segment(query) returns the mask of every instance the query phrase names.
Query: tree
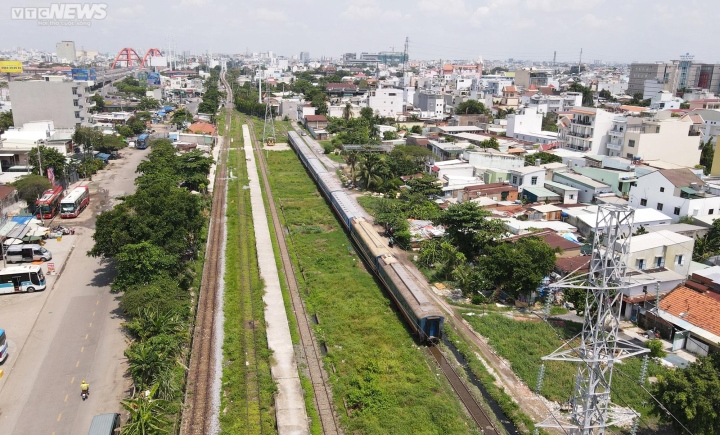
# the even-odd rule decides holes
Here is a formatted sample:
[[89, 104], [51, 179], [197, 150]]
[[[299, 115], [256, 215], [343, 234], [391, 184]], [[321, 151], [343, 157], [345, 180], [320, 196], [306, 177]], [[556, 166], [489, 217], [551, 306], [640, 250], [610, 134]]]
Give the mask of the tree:
[[348, 120], [353, 117], [352, 106], [353, 105], [349, 102], [348, 102], [343, 109], [343, 119]]
[[499, 150], [499, 144], [498, 140], [494, 137], [491, 137], [491, 138], [484, 140], [479, 143], [479, 146], [483, 148], [490, 148], [494, 149]]
[[165, 335], [184, 335], [186, 330], [185, 324], [177, 313], [173, 312], [160, 310], [156, 307], [144, 307], [140, 313], [130, 322], [125, 325], [128, 330], [136, 337], [140, 340], [146, 340], [154, 336]]
[[89, 99], [96, 104], [92, 107], [88, 110], [93, 113], [102, 112], [105, 108], [105, 101], [103, 96], [99, 94], [96, 94], [91, 97]]
[[12, 114], [12, 110], [9, 111], [3, 112], [0, 113], [0, 134], [1, 134], [8, 130], [8, 128], [14, 126]]
[[388, 164], [393, 174], [397, 177], [407, 175], [411, 175], [423, 172], [425, 164], [432, 156], [432, 152], [426, 148], [412, 145], [407, 146], [402, 145], [393, 147], [389, 155]]
[[356, 174], [356, 170], [357, 166], [360, 161], [360, 154], [356, 151], [344, 151], [344, 159], [346, 163], [350, 168], [350, 178], [353, 183], [355, 182]]
[[[65, 156], [55, 149], [41, 145], [31, 149], [28, 154], [29, 163], [32, 168], [32, 173], [38, 174], [43, 176], [47, 176], [47, 172], [49, 168], [53, 168], [54, 174], [56, 178], [63, 178], [65, 174], [65, 167], [67, 163]], [[40, 164], [42, 167], [42, 173], [40, 173]], [[40, 161], [38, 158], [38, 153], [40, 156]]]
[[443, 225], [450, 240], [470, 260], [487, 251], [497, 238], [506, 232], [503, 222], [497, 219], [486, 219], [492, 215], [480, 207], [475, 202], [467, 201], [462, 203], [450, 205], [434, 222]]
[[542, 120], [541, 130], [554, 132], [558, 132], [557, 121], [557, 114], [554, 112], [549, 112], [544, 114]]
[[694, 247], [693, 254], [693, 261], [702, 262], [713, 256], [720, 254], [720, 219], [716, 219], [712, 224], [706, 235], [702, 237], [697, 237]]
[[418, 125], [413, 125], [410, 130], [411, 133], [421, 135], [422, 133], [422, 128]]
[[413, 178], [406, 183], [409, 188], [408, 193], [403, 194], [402, 198], [411, 202], [418, 202], [421, 200], [427, 200], [442, 195], [442, 189], [437, 178], [428, 174], [423, 174], [423, 176], [419, 178]]
[[99, 131], [95, 129], [87, 127], [77, 127], [72, 135], [72, 139], [75, 144], [83, 146], [83, 152], [90, 152], [90, 150], [95, 150], [101, 146], [103, 142], [103, 134]]
[[[720, 357], [716, 354], [699, 358], [684, 369], [671, 370], [657, 383], [655, 393], [662, 405], [655, 404], [653, 413], [671, 424], [680, 432], [685, 432], [684, 426], [691, 433], [698, 435], [709, 435], [717, 433], [717, 429], [720, 425]], [[672, 414], [678, 421], [671, 417]]]
[[578, 82], [573, 82], [568, 88], [569, 91], [578, 92], [583, 95], [582, 100], [582, 105], [588, 107], [594, 107], [594, 92], [588, 87], [584, 86]]
[[383, 132], [383, 140], [395, 140], [399, 138], [399, 136], [397, 132], [395, 131], [387, 131]]
[[132, 130], [133, 134], [139, 134], [143, 133], [146, 129], [146, 123], [143, 121], [139, 119], [134, 116], [131, 116], [127, 121], [126, 125]]
[[126, 138], [135, 135], [131, 127], [124, 125], [120, 125], [122, 126], [117, 126], [116, 129], [117, 133]]
[[120, 136], [110, 135], [103, 136], [101, 144], [95, 148], [97, 151], [110, 154], [110, 153], [119, 151], [121, 149], [127, 147], [127, 144]]
[[35, 200], [45, 191], [52, 187], [52, 183], [46, 177], [34, 174], [30, 174], [19, 178], [14, 182], [12, 184], [17, 190], [19, 198], [27, 203], [30, 208], [34, 210]]
[[554, 154], [549, 153], [541, 151], [533, 154], [529, 154], [525, 156], [525, 166], [532, 166], [536, 164], [536, 160], [539, 159], [541, 164], [556, 163], [562, 163], [562, 158]]
[[703, 166], [703, 171], [705, 175], [709, 175], [711, 170], [714, 157], [714, 147], [712, 143], [713, 137], [711, 137], [702, 145], [702, 149], [699, 163]]
[[386, 166], [383, 158], [377, 153], [367, 153], [362, 157], [360, 168], [358, 175], [359, 179], [367, 189], [371, 190], [379, 188], [382, 184], [384, 180], [383, 175], [386, 171]]
[[128, 286], [132, 284], [145, 284], [152, 280], [153, 274], [158, 273], [167, 272], [172, 275], [178, 273], [181, 265], [179, 257], [171, 254], [162, 248], [149, 242], [144, 241], [136, 244], [127, 244], [121, 247], [115, 257], [117, 264], [117, 275], [112, 285], [114, 291], [123, 290]]
[[190, 112], [185, 109], [178, 109], [173, 112], [171, 123], [177, 126], [177, 128], [182, 128], [186, 122], [190, 124], [193, 120], [193, 116]]
[[150, 393], [146, 395], [145, 391], [139, 391], [133, 398], [125, 399], [120, 403], [129, 415], [128, 422], [121, 429], [121, 435], [156, 435], [169, 433], [166, 428], [169, 423], [164, 415], [167, 404], [164, 400], [153, 398], [157, 395], [158, 385], [150, 387]]
[[374, 115], [374, 112], [372, 108], [368, 107], [362, 107], [360, 111], [360, 117], [365, 120], [369, 123], [372, 123]]
[[531, 236], [521, 238], [513, 242], [504, 242], [490, 249], [489, 254], [480, 260], [480, 264], [490, 278], [498, 287], [516, 298], [522, 294], [528, 294], [536, 289], [553, 268], [556, 260], [555, 250], [539, 237]]
[[477, 100], [470, 99], [460, 103], [455, 107], [454, 112], [456, 114], [484, 114], [489, 115], [489, 111], [482, 103]]

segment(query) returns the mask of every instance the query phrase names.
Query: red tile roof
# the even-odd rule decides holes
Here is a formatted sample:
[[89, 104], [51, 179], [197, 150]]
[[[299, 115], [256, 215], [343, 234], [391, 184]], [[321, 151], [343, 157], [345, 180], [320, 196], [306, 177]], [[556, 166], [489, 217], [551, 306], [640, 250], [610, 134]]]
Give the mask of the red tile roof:
[[567, 274], [577, 270], [577, 273], [584, 273], [589, 271], [590, 256], [577, 256], [573, 257], [557, 258], [555, 267], [563, 273]]
[[9, 196], [14, 192], [16, 191], [16, 188], [12, 186], [8, 185], [0, 185], [0, 200], [3, 200]]
[[305, 118], [307, 121], [312, 122], [326, 122], [328, 121], [326, 117], [323, 115], [306, 115]]
[[671, 292], [664, 298], [660, 301], [660, 309], [674, 316], [681, 318], [686, 321], [715, 335], [720, 335], [720, 301], [708, 295], [695, 291], [684, 286], [680, 286]]
[[216, 130], [214, 125], [204, 122], [198, 122], [191, 124], [188, 128], [191, 133], [200, 134], [205, 134], [214, 135]]

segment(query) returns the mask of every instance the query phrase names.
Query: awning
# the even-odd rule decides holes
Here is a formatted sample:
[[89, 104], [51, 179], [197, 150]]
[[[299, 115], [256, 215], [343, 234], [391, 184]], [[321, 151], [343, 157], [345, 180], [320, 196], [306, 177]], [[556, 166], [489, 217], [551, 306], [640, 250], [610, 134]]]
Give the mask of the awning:
[[18, 225], [12, 229], [7, 233], [6, 237], [10, 238], [14, 238], [21, 239], [27, 234], [30, 229], [28, 226], [24, 226]]
[[0, 153], [0, 157], [12, 157], [16, 156], [16, 154], [6, 153]]

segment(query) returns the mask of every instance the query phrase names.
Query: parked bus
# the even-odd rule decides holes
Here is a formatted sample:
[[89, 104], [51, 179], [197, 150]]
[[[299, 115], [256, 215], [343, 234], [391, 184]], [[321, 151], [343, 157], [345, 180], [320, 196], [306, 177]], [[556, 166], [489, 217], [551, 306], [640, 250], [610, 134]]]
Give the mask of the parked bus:
[[75, 218], [90, 204], [90, 198], [88, 186], [79, 186], [70, 191], [70, 193], [63, 198], [60, 203], [61, 211], [61, 218]]
[[58, 213], [60, 206], [60, 202], [62, 198], [63, 189], [62, 186], [56, 186], [53, 188], [45, 191], [42, 195], [36, 202], [36, 214], [38, 218], [51, 219]]
[[4, 329], [0, 329], [0, 363], [2, 363], [7, 359], [8, 355], [8, 346], [7, 341], [6, 334]]
[[141, 134], [137, 139], [136, 144], [136, 148], [139, 149], [146, 149], [148, 146], [150, 138], [149, 134]]
[[46, 280], [41, 267], [37, 265], [10, 266], [0, 270], [0, 293], [7, 293], [26, 292], [31, 293], [37, 291], [45, 290], [46, 286]]

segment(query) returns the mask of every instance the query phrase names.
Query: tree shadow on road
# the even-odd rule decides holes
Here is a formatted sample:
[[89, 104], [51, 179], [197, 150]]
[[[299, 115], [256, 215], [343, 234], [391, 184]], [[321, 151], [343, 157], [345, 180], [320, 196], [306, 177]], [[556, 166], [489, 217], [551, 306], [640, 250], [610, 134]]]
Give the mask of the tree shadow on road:
[[94, 275], [91, 280], [90, 284], [95, 287], [105, 287], [110, 286], [117, 273], [115, 264], [112, 260], [108, 259], [102, 259], [100, 263], [102, 265], [94, 271]]

